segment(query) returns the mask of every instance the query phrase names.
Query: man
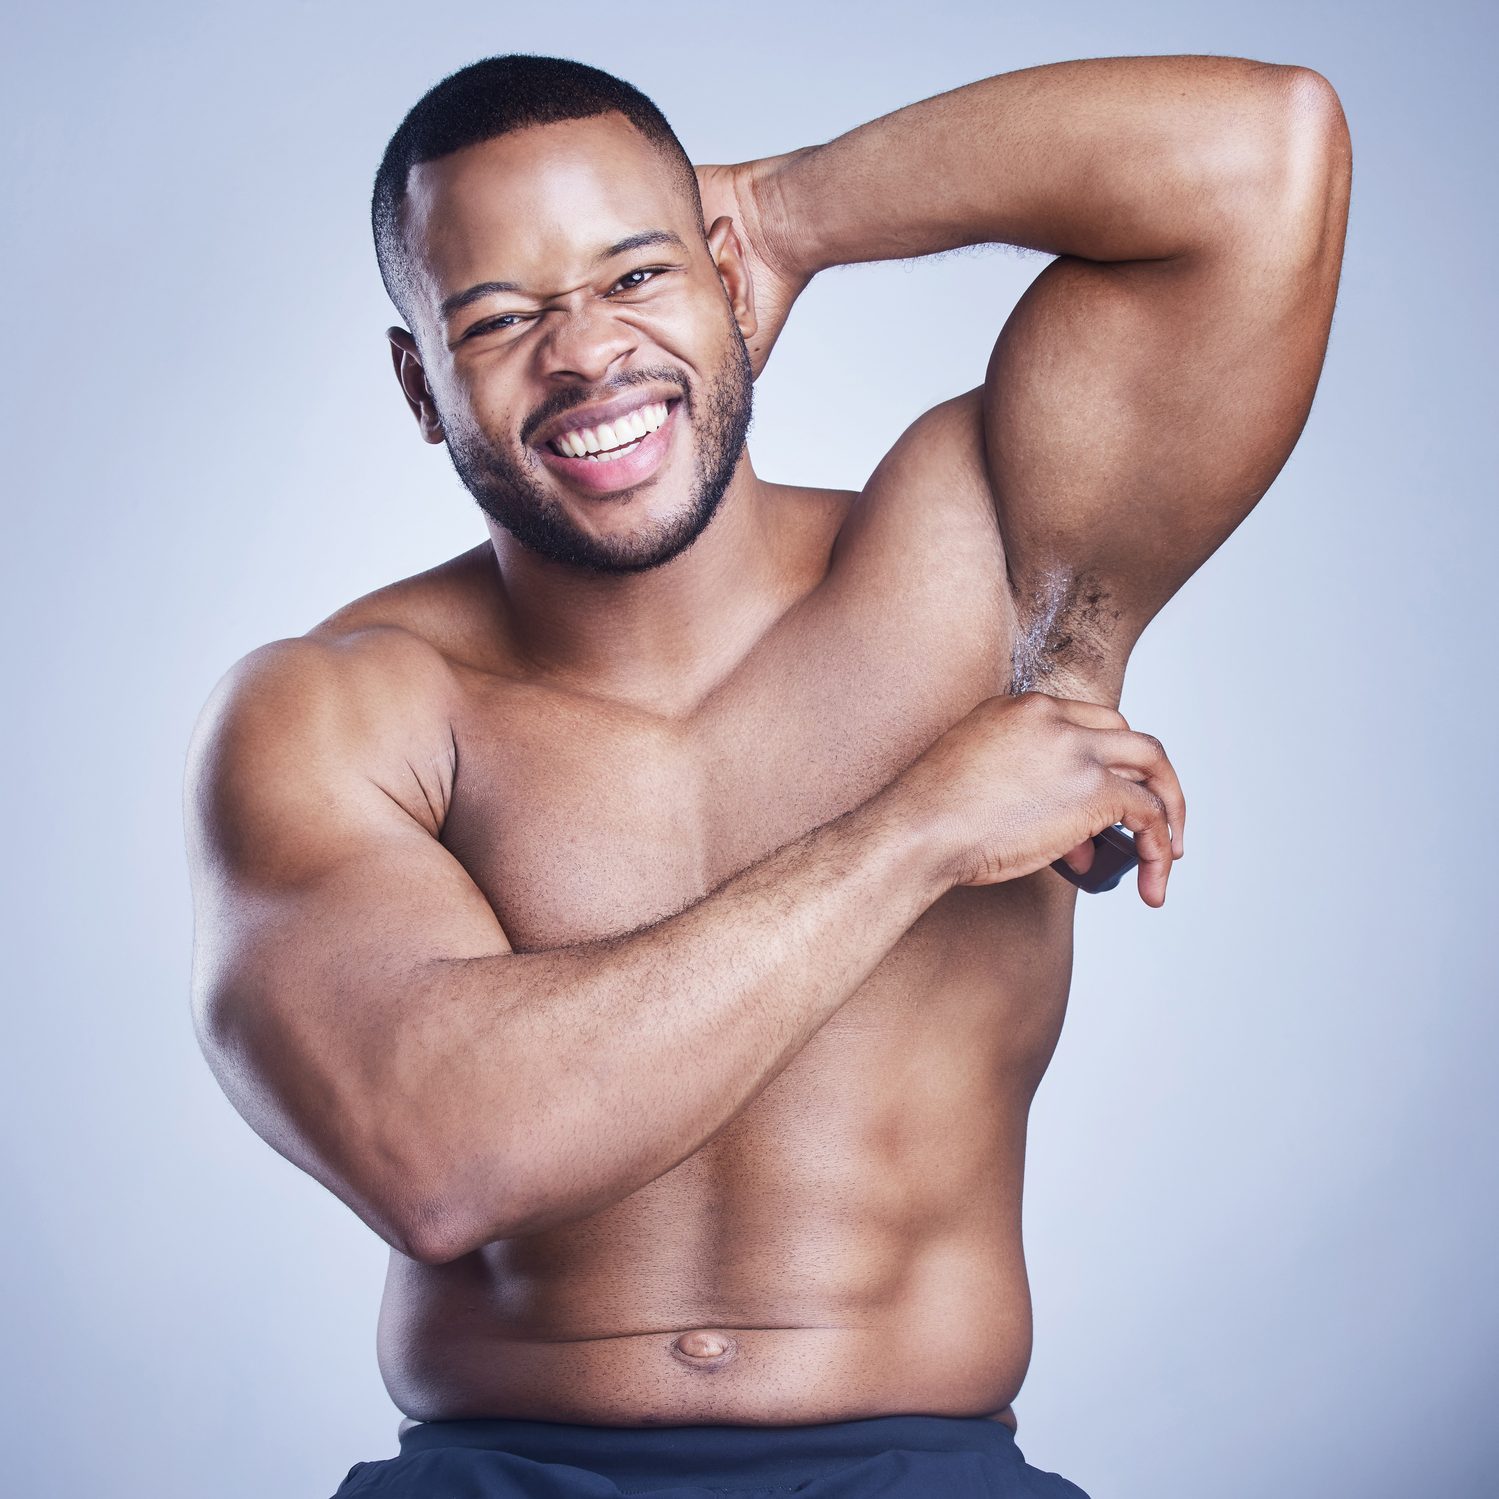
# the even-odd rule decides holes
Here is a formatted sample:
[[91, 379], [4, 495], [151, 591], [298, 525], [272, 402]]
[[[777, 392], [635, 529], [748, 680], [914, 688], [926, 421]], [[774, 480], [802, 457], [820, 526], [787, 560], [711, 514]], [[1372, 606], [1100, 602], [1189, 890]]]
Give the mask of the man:
[[[1148, 621], [1242, 520], [1281, 468], [1305, 421], [1325, 351], [1345, 229], [1351, 153], [1337, 96], [1318, 73], [1221, 57], [1104, 58], [997, 75], [894, 112], [823, 145], [747, 164], [694, 168], [652, 102], [606, 73], [562, 60], [515, 55], [475, 64], [433, 88], [393, 136], [375, 185], [374, 224], [382, 275], [406, 325], [389, 331], [396, 374], [425, 439], [443, 443], [486, 518], [487, 542], [237, 662], [208, 702], [190, 754], [187, 808], [198, 917], [193, 1012], [209, 1064], [263, 1138], [347, 1202], [392, 1248], [379, 1340], [380, 1367], [403, 1421], [399, 1457], [356, 1465], [338, 1493], [551, 1495], [774, 1490], [817, 1494], [1080, 1494], [1078, 1487], [1023, 1461], [1012, 1407], [1032, 1349], [1020, 1206], [1027, 1108], [1057, 1042], [1067, 996], [1076, 887], [1104, 830], [1122, 822], [1137, 839], [1139, 896], [1158, 907], [1183, 844], [1183, 794], [1162, 746], [1117, 713], [1127, 656]], [[1056, 254], [1005, 321], [983, 380], [915, 420], [859, 492], [761, 480], [745, 447], [753, 385], [797, 296], [822, 268], [997, 240]], [[890, 330], [889, 378], [899, 380], [909, 305], [871, 308]]]

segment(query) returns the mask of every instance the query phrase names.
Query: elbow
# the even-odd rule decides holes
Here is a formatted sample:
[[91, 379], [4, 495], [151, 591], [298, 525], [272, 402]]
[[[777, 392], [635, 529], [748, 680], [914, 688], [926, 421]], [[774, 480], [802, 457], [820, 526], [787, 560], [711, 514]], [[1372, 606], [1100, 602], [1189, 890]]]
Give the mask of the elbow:
[[415, 1235], [408, 1235], [403, 1237], [400, 1243], [393, 1245], [404, 1257], [425, 1266], [435, 1267], [450, 1264], [463, 1257], [472, 1250], [440, 1236], [429, 1238]]
[[1280, 68], [1281, 109], [1274, 156], [1274, 176], [1294, 192], [1298, 189], [1325, 196], [1342, 187], [1345, 196], [1351, 169], [1351, 138], [1346, 116], [1337, 92], [1327, 78], [1313, 69], [1296, 66]]
[[[528, 1237], [579, 1221], [619, 1201], [644, 1182], [637, 1179], [622, 1180], [614, 1173], [585, 1174], [560, 1164], [544, 1140], [532, 1136], [501, 1153], [492, 1146], [488, 1152], [459, 1157], [452, 1144], [422, 1151], [422, 1165], [410, 1151], [404, 1153], [400, 1170], [386, 1174], [385, 1182], [400, 1181], [400, 1191], [382, 1198], [393, 1209], [389, 1220], [399, 1226], [399, 1234], [390, 1240], [405, 1256], [425, 1265], [447, 1265], [498, 1241]], [[433, 1168], [437, 1158], [448, 1163], [442, 1170]]]
[[620, 1200], [627, 1193], [613, 1187], [571, 1197], [550, 1193], [516, 1191], [513, 1185], [502, 1202], [484, 1199], [477, 1193], [447, 1195], [442, 1209], [419, 1214], [409, 1210], [402, 1216], [401, 1253], [425, 1265], [446, 1265], [497, 1241], [527, 1237], [577, 1222]]
[[348, 1177], [338, 1182], [324, 1177], [324, 1181], [380, 1239], [403, 1257], [422, 1264], [437, 1265], [451, 1262], [466, 1252], [453, 1217], [429, 1190], [393, 1189], [387, 1180], [379, 1190], [351, 1190]]
[[1348, 127], [1340, 98], [1331, 82], [1315, 69], [1297, 65], [1280, 65], [1276, 70], [1280, 77], [1280, 87], [1286, 103], [1286, 110], [1298, 127], [1320, 136], [1348, 138]]
[[1241, 118], [1217, 141], [1213, 222], [1217, 223], [1219, 245], [1268, 267], [1303, 266], [1340, 258], [1351, 183], [1351, 142], [1346, 118], [1336, 89], [1320, 72], [1299, 65], [1264, 65], [1249, 126]]
[[423, 1265], [436, 1266], [452, 1263], [495, 1241], [519, 1236], [528, 1230], [524, 1215], [513, 1210], [513, 1192], [502, 1201], [495, 1201], [495, 1182], [507, 1179], [503, 1172], [484, 1172], [482, 1190], [464, 1190], [450, 1186], [439, 1192], [432, 1191], [429, 1176], [424, 1190], [405, 1193], [399, 1212], [393, 1215], [401, 1230], [390, 1242], [405, 1256]]
[[1348, 122], [1336, 89], [1313, 67], [1282, 66], [1276, 68], [1276, 90], [1265, 158], [1265, 173], [1272, 193], [1284, 201], [1332, 196], [1342, 187], [1345, 196], [1354, 156]]
[[450, 1263], [470, 1252], [471, 1247], [447, 1218], [435, 1219], [429, 1217], [413, 1218], [404, 1219], [401, 1231], [390, 1239], [391, 1245], [407, 1258], [423, 1265], [438, 1266]]
[[449, 1218], [437, 1223], [412, 1225], [400, 1236], [400, 1242], [394, 1245], [406, 1257], [424, 1265], [439, 1266], [453, 1263], [497, 1241], [522, 1237], [568, 1219], [533, 1220], [508, 1218], [480, 1229]]
[[1312, 69], [1298, 67], [1283, 69], [1284, 113], [1272, 166], [1267, 207], [1279, 251], [1292, 265], [1307, 271], [1318, 267], [1334, 277], [1342, 256], [1351, 188], [1352, 153], [1349, 129], [1339, 97], [1328, 79]]
[[387, 1217], [396, 1231], [383, 1235], [391, 1245], [407, 1258], [424, 1265], [441, 1266], [462, 1258], [493, 1238], [505, 1237], [505, 1225], [499, 1225], [495, 1232], [482, 1237], [473, 1227], [471, 1217], [455, 1209], [456, 1198], [447, 1193], [435, 1194], [429, 1190], [404, 1193], [399, 1204]]

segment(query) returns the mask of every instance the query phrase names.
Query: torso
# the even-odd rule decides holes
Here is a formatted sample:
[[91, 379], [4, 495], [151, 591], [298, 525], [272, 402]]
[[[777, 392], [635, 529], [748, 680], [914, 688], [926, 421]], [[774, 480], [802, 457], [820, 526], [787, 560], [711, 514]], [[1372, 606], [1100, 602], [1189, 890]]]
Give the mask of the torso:
[[[693, 1156], [603, 1213], [528, 1237], [496, 1242], [447, 1265], [425, 1265], [392, 1251], [378, 1338], [382, 1373], [396, 1405], [413, 1418], [508, 1417], [606, 1424], [803, 1424], [890, 1414], [987, 1415], [1015, 1427], [1012, 1406], [1031, 1356], [1031, 1313], [1020, 1235], [1027, 1109], [1061, 1033], [1070, 973], [1074, 887], [1049, 870], [1014, 882], [954, 889], [937, 901], [766, 1090]], [[669, 716], [566, 689], [495, 662], [463, 634], [493, 612], [489, 545], [345, 610], [323, 629], [391, 622], [426, 636], [448, 664], [451, 733], [458, 757], [440, 837], [487, 896], [515, 949], [535, 949], [628, 930], [675, 912], [736, 871], [867, 798], [977, 702], [1010, 689], [1013, 647], [1028, 621], [1011, 595], [991, 499], [972, 460], [955, 460], [920, 494], [888, 492], [901, 472], [879, 470], [863, 494], [784, 488], [778, 501], [808, 540], [810, 585], [699, 705]], [[1046, 690], [1087, 695], [1059, 678]]]

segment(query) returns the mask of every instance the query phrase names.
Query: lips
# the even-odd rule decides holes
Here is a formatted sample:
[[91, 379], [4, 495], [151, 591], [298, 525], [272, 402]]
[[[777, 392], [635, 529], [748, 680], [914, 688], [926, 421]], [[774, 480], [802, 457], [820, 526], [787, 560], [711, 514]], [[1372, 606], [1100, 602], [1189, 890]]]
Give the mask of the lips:
[[[619, 457], [571, 457], [558, 454], [546, 438], [535, 447], [544, 464], [572, 487], [594, 494], [616, 493], [640, 484], [653, 477], [665, 459], [676, 429], [681, 402], [679, 398], [668, 398], [667, 418], [661, 427], [637, 441]], [[558, 432], [589, 424], [572, 414]], [[620, 405], [621, 412], [643, 403], [636, 400], [630, 406]]]
[[604, 423], [610, 424], [632, 412], [648, 406], [671, 402], [681, 397], [680, 389], [653, 391], [637, 388], [609, 401], [574, 409], [548, 423], [532, 441], [534, 446], [543, 447], [569, 431], [594, 428]]

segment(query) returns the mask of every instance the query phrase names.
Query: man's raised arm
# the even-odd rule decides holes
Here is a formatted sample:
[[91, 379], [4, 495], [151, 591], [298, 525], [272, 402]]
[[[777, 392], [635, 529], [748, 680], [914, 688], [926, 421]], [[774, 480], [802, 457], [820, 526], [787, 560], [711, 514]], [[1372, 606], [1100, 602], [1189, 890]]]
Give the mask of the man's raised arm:
[[[899, 109], [823, 144], [733, 168], [751, 239], [779, 285], [799, 289], [819, 271], [838, 264], [919, 256], [990, 241], [1056, 253], [1018, 304], [997, 341], [982, 391], [967, 405], [993, 489], [1012, 579], [1023, 601], [1086, 580], [1095, 623], [1113, 637], [1094, 646], [1124, 654], [1146, 622], [1245, 516], [1282, 466], [1303, 427], [1324, 357], [1341, 261], [1351, 167], [1347, 128], [1333, 88], [1315, 71], [1217, 56], [1084, 59], [1000, 74]], [[872, 307], [889, 329], [891, 361], [901, 359], [903, 321]]]

